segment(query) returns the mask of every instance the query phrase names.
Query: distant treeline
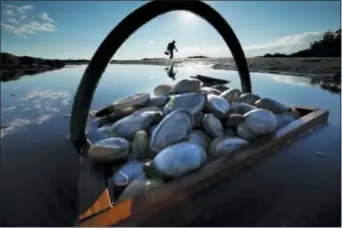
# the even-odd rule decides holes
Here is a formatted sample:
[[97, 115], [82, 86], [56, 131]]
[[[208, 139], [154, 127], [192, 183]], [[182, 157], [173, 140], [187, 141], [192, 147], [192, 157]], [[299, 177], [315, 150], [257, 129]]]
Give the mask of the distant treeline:
[[288, 55], [280, 53], [270, 54], [269, 53], [263, 56], [264, 57], [341, 57], [341, 29], [337, 29], [339, 30], [325, 32], [322, 39], [317, 41], [315, 41], [310, 44], [310, 48], [293, 53]]

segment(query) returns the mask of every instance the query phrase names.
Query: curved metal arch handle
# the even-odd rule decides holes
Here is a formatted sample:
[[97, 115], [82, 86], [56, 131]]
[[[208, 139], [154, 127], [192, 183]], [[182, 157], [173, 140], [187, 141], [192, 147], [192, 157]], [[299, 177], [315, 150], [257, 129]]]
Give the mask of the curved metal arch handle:
[[242, 48], [238, 39], [229, 25], [222, 16], [211, 7], [205, 3], [198, 0], [182, 1], [164, 1], [154, 0], [142, 6], [134, 11], [120, 22], [107, 36], [101, 44], [93, 56], [84, 73], [75, 96], [70, 119], [70, 138], [78, 153], [87, 142], [85, 134], [85, 129], [89, 111], [95, 90], [100, 79], [110, 60], [127, 38], [143, 25], [158, 16], [172, 11], [185, 10], [193, 13], [201, 17], [213, 26], [223, 38], [230, 50], [236, 63], [241, 82], [242, 92], [251, 92], [251, 82], [247, 62]]

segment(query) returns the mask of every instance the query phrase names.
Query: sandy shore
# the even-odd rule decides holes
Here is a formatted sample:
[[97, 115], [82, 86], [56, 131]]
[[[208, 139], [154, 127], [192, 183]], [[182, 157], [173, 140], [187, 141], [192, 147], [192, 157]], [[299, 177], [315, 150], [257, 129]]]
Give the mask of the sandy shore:
[[[279, 74], [284, 74], [308, 77], [333, 77], [336, 73], [341, 71], [341, 58], [337, 57], [325, 58], [268, 58], [257, 57], [259, 58], [249, 58], [247, 59], [250, 72], [261, 72]], [[189, 63], [194, 63], [210, 65], [213, 69], [236, 70], [235, 62], [233, 58], [204, 58], [200, 59], [174, 59], [173, 62], [175, 62], [177, 66]], [[149, 59], [145, 60], [122, 60], [112, 61], [112, 63], [119, 64], [138, 64], [161, 65], [170, 65], [170, 60], [166, 59]]]

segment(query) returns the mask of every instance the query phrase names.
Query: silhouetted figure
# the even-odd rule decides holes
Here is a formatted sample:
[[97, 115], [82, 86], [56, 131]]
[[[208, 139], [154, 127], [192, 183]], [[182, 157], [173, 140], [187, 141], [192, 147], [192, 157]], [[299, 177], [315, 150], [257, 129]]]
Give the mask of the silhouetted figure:
[[176, 41], [174, 39], [173, 41], [169, 43], [166, 49], [165, 55], [166, 54], [168, 53], [170, 55], [170, 59], [173, 59], [173, 52], [175, 49], [178, 53], [178, 51], [175, 45]]
[[170, 67], [166, 67], [165, 69], [167, 73], [168, 77], [169, 77], [174, 80], [175, 80], [175, 77], [177, 73], [177, 71], [174, 71], [173, 67], [174, 69], [174, 62], [173, 64], [172, 62]]

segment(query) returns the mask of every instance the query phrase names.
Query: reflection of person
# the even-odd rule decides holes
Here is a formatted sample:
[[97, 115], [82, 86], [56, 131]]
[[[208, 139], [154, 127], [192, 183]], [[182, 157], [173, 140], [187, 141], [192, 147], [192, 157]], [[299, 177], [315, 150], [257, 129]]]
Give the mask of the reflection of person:
[[175, 77], [177, 73], [177, 71], [174, 71], [173, 67], [174, 69], [174, 62], [173, 64], [172, 62], [170, 67], [166, 67], [165, 69], [167, 73], [168, 77], [169, 77], [174, 80], [175, 80]]
[[175, 43], [176, 43], [174, 39], [173, 41], [169, 43], [166, 49], [166, 50], [170, 55], [170, 59], [173, 59], [173, 52], [175, 49], [178, 53], [177, 47], [176, 49]]

